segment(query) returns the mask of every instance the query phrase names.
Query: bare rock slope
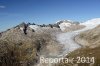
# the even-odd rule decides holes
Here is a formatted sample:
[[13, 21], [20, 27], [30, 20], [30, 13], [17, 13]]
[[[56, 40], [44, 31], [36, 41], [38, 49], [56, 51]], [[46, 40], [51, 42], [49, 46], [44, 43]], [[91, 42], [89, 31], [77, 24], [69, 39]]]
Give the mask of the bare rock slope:
[[100, 45], [100, 25], [95, 28], [94, 29], [83, 32], [75, 38], [76, 41], [83, 46], [88, 46], [94, 48], [92, 47], [96, 47]]

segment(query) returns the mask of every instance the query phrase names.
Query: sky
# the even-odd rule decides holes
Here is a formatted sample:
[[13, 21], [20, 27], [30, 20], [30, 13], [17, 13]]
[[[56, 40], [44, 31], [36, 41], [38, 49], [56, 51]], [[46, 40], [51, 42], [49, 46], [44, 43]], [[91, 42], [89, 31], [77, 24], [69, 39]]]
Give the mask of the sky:
[[56, 21], [63, 20], [70, 20], [83, 22], [90, 19], [96, 18], [100, 18], [100, 0], [0, 0], [0, 31], [2, 31], [6, 29], [10, 28], [19, 24], [23, 22], [28, 22], [33, 23], [33, 22], [37, 24], [44, 24], [55, 23]]

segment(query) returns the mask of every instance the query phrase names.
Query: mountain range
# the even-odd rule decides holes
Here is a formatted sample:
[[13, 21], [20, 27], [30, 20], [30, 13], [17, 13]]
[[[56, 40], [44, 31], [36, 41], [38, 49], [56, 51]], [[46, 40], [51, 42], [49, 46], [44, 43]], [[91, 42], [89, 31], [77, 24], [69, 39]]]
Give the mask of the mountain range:
[[[0, 57], [1, 63], [0, 61], [0, 66], [54, 66], [51, 64], [42, 64], [39, 62], [39, 58], [42, 56], [46, 58], [48, 57], [51, 58], [58, 58], [71, 56], [69, 57], [75, 57], [76, 55], [83, 54], [83, 57], [85, 53], [88, 57], [89, 55], [90, 54], [99, 59], [95, 60], [98, 61], [93, 65], [96, 66], [99, 64], [100, 59], [99, 56], [98, 58], [99, 54], [96, 54], [94, 51], [98, 51], [99, 52], [100, 40], [99, 42], [100, 36], [100, 18], [95, 18], [82, 23], [69, 20], [64, 20], [58, 21], [54, 24], [52, 24], [44, 25], [46, 24], [40, 25], [33, 23], [34, 24], [28, 23], [24, 23], [24, 22], [18, 25], [0, 33]], [[60, 63], [55, 66], [74, 66], [71, 64], [65, 64]], [[88, 48], [89, 51], [85, 52]], [[93, 55], [92, 51], [95, 53]], [[80, 63], [79, 66], [81, 66]], [[88, 66], [90, 66], [89, 63]], [[93, 50], [91, 49], [95, 49]], [[82, 65], [84, 66], [84, 64]], [[82, 52], [84, 53], [81, 53]]]

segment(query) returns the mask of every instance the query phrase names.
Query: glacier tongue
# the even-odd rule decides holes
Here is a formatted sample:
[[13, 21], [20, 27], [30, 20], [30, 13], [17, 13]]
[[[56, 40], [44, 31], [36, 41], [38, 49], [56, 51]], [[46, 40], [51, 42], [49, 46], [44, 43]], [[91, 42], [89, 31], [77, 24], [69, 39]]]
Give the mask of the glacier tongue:
[[92, 19], [87, 21], [83, 23], [81, 23], [81, 25], [85, 25], [87, 28], [88, 29], [92, 29], [99, 25], [100, 23], [100, 18], [94, 18], [96, 19]]
[[97, 26], [100, 24], [100, 18], [96, 18], [96, 19], [89, 20], [85, 22], [80, 24], [81, 25], [87, 26], [86, 27], [80, 30], [72, 31], [73, 32], [62, 33], [58, 35], [57, 34], [57, 39], [60, 43], [64, 45], [64, 49], [65, 49], [61, 55], [59, 56], [65, 56], [70, 52], [75, 50], [79, 48], [81, 48], [81, 46], [74, 41], [74, 37], [84, 31], [95, 28]]

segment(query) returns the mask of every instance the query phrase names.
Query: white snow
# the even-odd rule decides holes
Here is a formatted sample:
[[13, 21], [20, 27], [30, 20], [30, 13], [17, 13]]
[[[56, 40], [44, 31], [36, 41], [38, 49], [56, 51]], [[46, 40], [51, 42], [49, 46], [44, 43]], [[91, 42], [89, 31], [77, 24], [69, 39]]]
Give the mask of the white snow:
[[68, 23], [64, 22], [59, 25], [61, 30], [63, 31], [67, 28], [65, 27], [70, 27], [71, 25], [71, 23]]
[[92, 19], [87, 21], [83, 23], [80, 24], [87, 25], [91, 25], [89, 24], [93, 25], [97, 25], [100, 24], [100, 18], [94, 18], [96, 19]]
[[96, 18], [96, 19], [89, 20], [83, 23], [81, 23], [81, 25], [85, 25], [86, 27], [80, 30], [77, 30], [72, 32], [62, 33], [58, 35], [57, 34], [57, 39], [60, 43], [64, 45], [64, 49], [63, 47], [64, 50], [62, 54], [58, 56], [62, 56], [61, 57], [65, 56], [70, 52], [75, 50], [79, 48], [81, 48], [81, 46], [74, 41], [74, 37], [84, 31], [95, 28], [97, 26], [100, 24], [100, 18]]
[[62, 22], [74, 22], [71, 20], [60, 20], [55, 23]]
[[34, 25], [29, 25], [29, 27], [35, 30], [37, 30], [39, 27], [40, 26]]
[[81, 23], [81, 25], [85, 25], [86, 27], [86, 29], [92, 29], [98, 25], [100, 24], [100, 18], [94, 18], [96, 19], [92, 19], [87, 21], [83, 23]]
[[72, 20], [68, 20], [66, 21], [73, 22]]
[[21, 28], [19, 29], [23, 31], [23, 27], [19, 27]]
[[57, 23], [61, 21], [60, 19], [59, 21], [55, 22]]

